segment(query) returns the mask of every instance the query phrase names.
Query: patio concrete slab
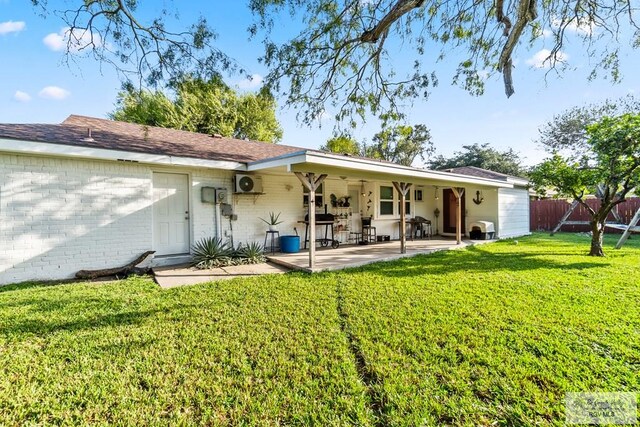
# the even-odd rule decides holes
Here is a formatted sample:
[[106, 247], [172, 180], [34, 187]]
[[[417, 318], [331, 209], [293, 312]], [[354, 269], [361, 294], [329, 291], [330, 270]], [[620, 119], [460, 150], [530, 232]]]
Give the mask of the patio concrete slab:
[[246, 277], [263, 275], [268, 274], [282, 274], [290, 270], [283, 266], [270, 263], [258, 264], [231, 266], [206, 270], [200, 270], [184, 265], [162, 267], [154, 268], [153, 270], [156, 282], [162, 287], [166, 289], [176, 287], [222, 280], [228, 280], [239, 277]]
[[361, 266], [376, 262], [387, 261], [445, 250], [459, 249], [473, 245], [489, 243], [494, 241], [487, 241], [463, 240], [459, 246], [454, 240], [445, 238], [434, 238], [430, 240], [421, 240], [407, 241], [405, 254], [400, 254], [400, 241], [377, 243], [372, 243], [368, 245], [345, 245], [335, 249], [328, 248], [316, 250], [316, 262], [313, 270], [308, 268], [308, 250], [293, 254], [277, 254], [266, 257], [272, 262], [292, 269], [310, 272], [329, 271]]

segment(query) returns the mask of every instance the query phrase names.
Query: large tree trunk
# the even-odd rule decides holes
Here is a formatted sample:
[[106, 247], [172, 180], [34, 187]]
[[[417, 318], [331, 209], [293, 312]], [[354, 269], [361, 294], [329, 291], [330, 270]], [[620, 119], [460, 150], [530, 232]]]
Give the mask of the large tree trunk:
[[603, 247], [604, 228], [604, 223], [597, 220], [592, 221], [592, 236], [591, 247], [589, 255], [592, 256], [604, 256]]

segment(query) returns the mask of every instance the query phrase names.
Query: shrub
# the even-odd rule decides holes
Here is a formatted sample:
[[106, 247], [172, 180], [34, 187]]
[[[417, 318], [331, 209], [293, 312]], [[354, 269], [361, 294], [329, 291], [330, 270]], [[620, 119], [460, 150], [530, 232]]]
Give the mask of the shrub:
[[264, 254], [264, 249], [262, 245], [256, 242], [251, 242], [244, 246], [239, 246], [237, 253], [243, 264], [256, 264], [261, 263], [266, 261]]
[[254, 264], [265, 262], [264, 249], [259, 243], [253, 242], [244, 245], [240, 244], [236, 249], [224, 242], [219, 238], [208, 237], [198, 241], [193, 247], [193, 259], [191, 265], [199, 269], [208, 269], [233, 265]]
[[232, 260], [233, 250], [227, 243], [225, 243], [219, 238], [208, 237], [200, 240], [193, 247], [193, 257], [192, 266], [201, 269], [206, 269], [230, 265]]

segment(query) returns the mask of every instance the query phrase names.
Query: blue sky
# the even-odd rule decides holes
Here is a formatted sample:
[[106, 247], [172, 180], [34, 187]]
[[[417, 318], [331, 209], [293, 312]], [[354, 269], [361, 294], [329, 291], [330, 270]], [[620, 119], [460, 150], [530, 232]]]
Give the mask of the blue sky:
[[[539, 127], [556, 114], [572, 106], [623, 96], [629, 93], [640, 94], [640, 55], [629, 48], [623, 47], [622, 71], [624, 78], [621, 84], [613, 85], [608, 80], [586, 81], [591, 65], [580, 44], [575, 41], [567, 45], [564, 52], [571, 70], [558, 77], [553, 72], [545, 79], [548, 70], [530, 65], [536, 62], [536, 53], [545, 48], [544, 41], [530, 50], [519, 48], [515, 60], [514, 80], [516, 92], [510, 99], [505, 98], [501, 75], [488, 80], [484, 96], [474, 97], [457, 87], [450, 85], [451, 73], [447, 73], [455, 64], [445, 62], [434, 67], [439, 73], [440, 83], [428, 100], [418, 100], [405, 110], [409, 123], [424, 123], [430, 128], [438, 154], [450, 155], [463, 145], [487, 142], [500, 149], [513, 148], [524, 156], [526, 164], [534, 164], [545, 156], [534, 143]], [[113, 110], [120, 83], [117, 74], [107, 65], [101, 66], [91, 59], [79, 58], [76, 64], [66, 65], [60, 45], [60, 33], [64, 25], [55, 15], [44, 17], [25, 0], [0, 0], [0, 58], [2, 62], [2, 78], [0, 82], [0, 122], [9, 123], [37, 122], [58, 123], [72, 113], [101, 117]], [[261, 53], [259, 40], [249, 41], [246, 28], [253, 21], [248, 10], [242, 3], [217, 1], [189, 2], [190, 7], [180, 11], [178, 25], [192, 23], [200, 13], [204, 15], [218, 32], [217, 46], [229, 53], [244, 67], [260, 77], [267, 71], [257, 60]], [[295, 111], [283, 110], [278, 115], [284, 129], [283, 144], [316, 148], [332, 135], [333, 124], [330, 119], [321, 120], [321, 128], [303, 128], [295, 121]], [[371, 121], [355, 131], [355, 138], [370, 140], [372, 135], [379, 130], [379, 123]], [[140, 1], [143, 16], [152, 16], [165, 2], [152, 2]], [[241, 76], [230, 76], [228, 82], [250, 91], [259, 78], [252, 82], [242, 81]], [[281, 27], [279, 36], [284, 37], [295, 32], [296, 27], [289, 22]], [[60, 7], [73, 2], [49, 1], [50, 8]], [[401, 53], [394, 60], [412, 62], [412, 57]]]

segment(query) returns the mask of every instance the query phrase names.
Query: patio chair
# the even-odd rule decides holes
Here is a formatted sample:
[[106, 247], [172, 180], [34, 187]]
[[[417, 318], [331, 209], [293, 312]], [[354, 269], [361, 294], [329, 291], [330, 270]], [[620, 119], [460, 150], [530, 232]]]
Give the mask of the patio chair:
[[369, 242], [376, 242], [377, 238], [377, 230], [375, 226], [372, 226], [372, 217], [362, 217], [361, 222], [362, 220], [362, 240]]
[[424, 218], [425, 217], [417, 216], [413, 219], [417, 222], [415, 229], [415, 238], [424, 238], [426, 237], [431, 238], [432, 234], [432, 226], [431, 221]]

